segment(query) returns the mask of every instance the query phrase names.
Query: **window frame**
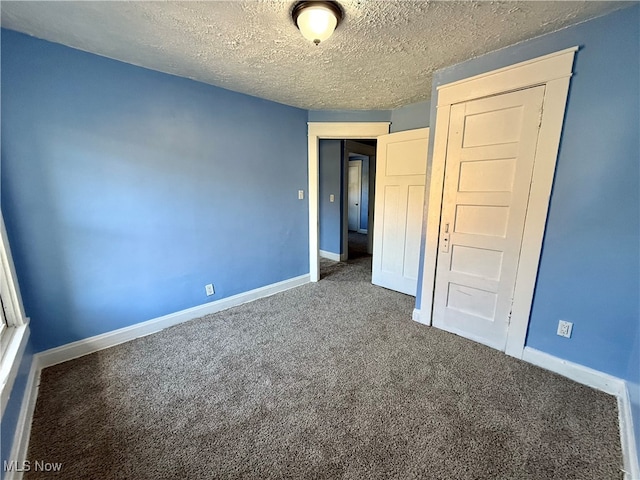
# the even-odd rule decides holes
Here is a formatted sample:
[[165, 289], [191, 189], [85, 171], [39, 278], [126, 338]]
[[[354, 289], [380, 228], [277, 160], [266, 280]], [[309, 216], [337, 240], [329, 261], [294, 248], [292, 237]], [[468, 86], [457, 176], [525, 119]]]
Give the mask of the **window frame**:
[[6, 327], [0, 331], [0, 415], [3, 416], [20, 364], [28, 336], [28, 319], [25, 314], [16, 275], [3, 216], [0, 213], [0, 294], [6, 322]]

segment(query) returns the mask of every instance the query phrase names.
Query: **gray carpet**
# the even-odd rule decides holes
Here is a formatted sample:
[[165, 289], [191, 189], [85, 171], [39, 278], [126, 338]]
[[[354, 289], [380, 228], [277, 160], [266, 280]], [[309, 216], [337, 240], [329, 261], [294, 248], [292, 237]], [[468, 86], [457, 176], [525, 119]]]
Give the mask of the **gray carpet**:
[[24, 478], [105, 479], [529, 479], [622, 479], [616, 399], [457, 336], [410, 321], [415, 299], [369, 284], [370, 258], [363, 257], [347, 264], [324, 262], [322, 281], [177, 326], [43, 371], [28, 456], [33, 461], [63, 462], [62, 473], [58, 476], [31, 471]]
[[367, 235], [352, 231], [348, 231], [348, 257], [351, 261], [359, 258], [364, 257], [370, 256], [368, 252], [368, 240]]

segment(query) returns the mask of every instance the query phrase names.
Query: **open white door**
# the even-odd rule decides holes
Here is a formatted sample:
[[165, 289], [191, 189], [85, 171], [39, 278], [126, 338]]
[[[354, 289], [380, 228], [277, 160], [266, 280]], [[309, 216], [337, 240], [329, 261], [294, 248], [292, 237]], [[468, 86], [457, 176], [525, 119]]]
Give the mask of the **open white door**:
[[434, 326], [462, 335], [501, 350], [505, 349], [524, 230], [544, 97], [545, 86], [541, 86], [453, 105], [451, 109], [436, 277], [433, 318]]
[[424, 201], [429, 129], [425, 128], [379, 136], [377, 146], [376, 196], [375, 201], [372, 282], [377, 285], [410, 295], [416, 295]]

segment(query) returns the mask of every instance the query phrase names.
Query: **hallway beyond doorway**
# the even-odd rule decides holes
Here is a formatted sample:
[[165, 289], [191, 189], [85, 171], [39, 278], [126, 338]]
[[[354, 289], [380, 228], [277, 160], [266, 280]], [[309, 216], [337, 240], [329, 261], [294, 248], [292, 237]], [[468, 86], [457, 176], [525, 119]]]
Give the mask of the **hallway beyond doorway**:
[[349, 260], [364, 257], [372, 257], [368, 252], [368, 238], [366, 234], [359, 233], [354, 231], [348, 231], [348, 256]]

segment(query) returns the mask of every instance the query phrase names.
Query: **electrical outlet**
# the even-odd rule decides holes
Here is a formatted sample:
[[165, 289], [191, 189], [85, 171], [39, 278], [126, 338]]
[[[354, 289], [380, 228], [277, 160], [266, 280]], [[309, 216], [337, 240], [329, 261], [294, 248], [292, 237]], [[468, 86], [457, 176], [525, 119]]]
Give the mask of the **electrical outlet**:
[[205, 287], [206, 295], [209, 296], [214, 295], [215, 292], [213, 284], [207, 284]]
[[298, 198], [299, 200], [303, 200], [304, 198], [304, 190], [298, 190]]
[[570, 322], [562, 320], [560, 320], [558, 324], [557, 335], [569, 338], [571, 337], [572, 329], [573, 324]]

